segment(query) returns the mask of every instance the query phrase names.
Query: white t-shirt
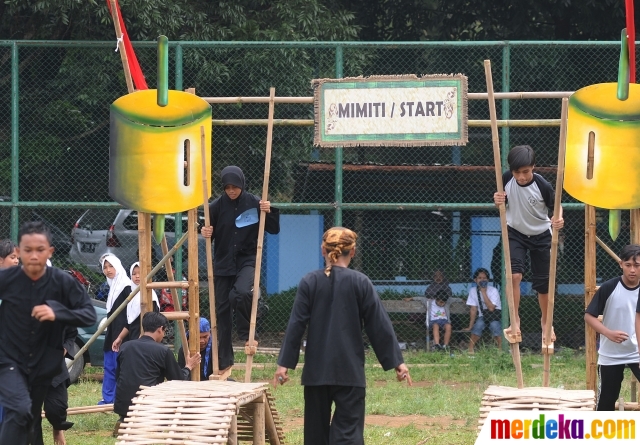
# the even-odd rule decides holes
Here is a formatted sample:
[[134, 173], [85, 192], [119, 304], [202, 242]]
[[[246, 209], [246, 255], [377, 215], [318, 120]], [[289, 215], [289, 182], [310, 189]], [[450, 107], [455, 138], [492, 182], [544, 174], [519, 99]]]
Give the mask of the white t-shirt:
[[446, 306], [438, 306], [435, 300], [431, 302], [430, 307], [430, 320], [437, 320], [441, 319], [446, 320], [448, 319], [446, 311]]
[[[482, 316], [482, 308], [487, 306], [486, 305], [483, 299], [481, 306], [478, 300], [478, 296], [477, 287], [472, 287], [469, 291], [469, 293], [466, 304], [469, 306], [473, 306], [478, 307], [478, 317]], [[501, 300], [499, 292], [495, 287], [491, 286], [487, 286], [487, 295], [492, 304], [495, 305], [496, 309], [501, 309]]]
[[622, 281], [621, 276], [604, 282], [594, 296], [586, 310], [587, 313], [595, 317], [603, 316], [602, 322], [608, 329], [626, 332], [629, 336], [628, 340], [621, 343], [615, 343], [601, 334], [598, 361], [598, 365], [616, 365], [632, 363], [638, 363], [640, 359], [635, 328], [635, 317], [640, 286], [633, 288], [628, 288]]

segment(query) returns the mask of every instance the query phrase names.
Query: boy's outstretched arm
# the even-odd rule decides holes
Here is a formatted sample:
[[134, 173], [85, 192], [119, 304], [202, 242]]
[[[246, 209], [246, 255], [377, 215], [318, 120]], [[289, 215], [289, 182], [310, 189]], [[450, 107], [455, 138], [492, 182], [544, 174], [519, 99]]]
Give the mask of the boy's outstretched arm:
[[[586, 324], [593, 328], [596, 332], [606, 337], [610, 340], [616, 343], [621, 343], [627, 340], [629, 337], [628, 333], [623, 331], [613, 330], [608, 329], [605, 325], [592, 315], [588, 313], [585, 313], [584, 317]], [[636, 327], [638, 322], [636, 317]]]

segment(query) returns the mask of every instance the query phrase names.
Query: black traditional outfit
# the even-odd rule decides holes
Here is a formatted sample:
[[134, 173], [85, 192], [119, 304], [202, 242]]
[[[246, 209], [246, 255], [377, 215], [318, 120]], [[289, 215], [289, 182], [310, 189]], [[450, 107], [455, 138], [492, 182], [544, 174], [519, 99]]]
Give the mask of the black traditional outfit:
[[[72, 422], [67, 421], [68, 397], [68, 393], [67, 389], [71, 383], [69, 374], [66, 362], [63, 357], [60, 373], [54, 377], [48, 390], [44, 402], [44, 406], [45, 416], [54, 430], [65, 431], [69, 429], [73, 426]], [[77, 333], [77, 328], [67, 326], [64, 331], [64, 348], [67, 352], [66, 357], [73, 359], [74, 357], [70, 355], [68, 351], [72, 351], [74, 346]], [[41, 416], [37, 416], [34, 420], [34, 436], [32, 441], [32, 445], [43, 445], [42, 432], [42, 420]]]
[[[363, 327], [384, 370], [394, 369], [403, 363], [403, 358], [390, 320], [370, 280], [363, 273], [334, 265], [328, 277], [323, 269], [309, 273], [300, 282], [289, 322], [278, 360], [279, 365], [293, 370], [298, 363], [301, 339], [308, 327], [302, 382], [304, 386], [305, 404], [304, 429], [305, 444], [363, 444], [366, 381], [364, 368], [365, 354], [362, 332]], [[336, 406], [332, 420], [331, 415], [332, 401]]]
[[[219, 346], [218, 350], [220, 369], [225, 369], [234, 364], [232, 344], [232, 310], [236, 315], [236, 325], [239, 338], [244, 341], [248, 340], [249, 335], [253, 288], [256, 262], [257, 242], [259, 227], [257, 218], [250, 224], [240, 222], [243, 214], [251, 209], [256, 209], [258, 216], [260, 198], [245, 191], [245, 179], [241, 169], [234, 166], [224, 167], [222, 174], [223, 186], [233, 185], [243, 190], [239, 197], [232, 201], [225, 192], [209, 205], [210, 222], [214, 229], [214, 259], [217, 326]], [[265, 229], [268, 233], [275, 234], [279, 233], [279, 210], [272, 207], [265, 220]]]
[[[53, 378], [60, 373], [63, 356], [63, 331], [66, 325], [75, 326], [89, 326], [96, 322], [96, 313], [84, 288], [70, 275], [56, 268], [48, 267], [42, 277], [34, 281], [25, 274], [21, 267], [14, 267], [0, 271], [0, 357], [0, 404], [4, 409], [4, 417], [0, 433], [0, 444], [24, 445], [29, 443], [34, 419], [40, 416], [44, 399]], [[55, 322], [39, 321], [31, 316], [34, 306], [47, 304], [55, 312]]]
[[144, 335], [138, 339], [123, 344], [117, 358], [117, 369], [116, 373], [117, 385], [114, 411], [123, 418], [127, 415], [132, 400], [141, 385], [148, 386], [155, 386], [166, 380], [189, 380], [190, 372], [188, 368], [180, 368], [172, 352], [167, 346], [156, 342], [150, 335]]

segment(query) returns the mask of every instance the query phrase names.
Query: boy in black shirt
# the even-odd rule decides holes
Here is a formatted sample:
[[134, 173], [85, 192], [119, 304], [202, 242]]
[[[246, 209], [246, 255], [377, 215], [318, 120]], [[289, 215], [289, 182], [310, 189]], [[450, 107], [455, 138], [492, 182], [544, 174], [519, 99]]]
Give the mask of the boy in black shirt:
[[209, 205], [209, 210], [211, 226], [202, 228], [201, 233], [205, 238], [214, 237], [215, 286], [219, 366], [220, 370], [225, 370], [234, 364], [231, 334], [232, 324], [232, 311], [235, 311], [238, 336], [243, 341], [248, 341], [256, 260], [259, 214], [261, 210], [266, 212], [265, 230], [273, 235], [279, 233], [279, 210], [271, 207], [269, 201], [261, 201], [260, 198], [245, 191], [245, 179], [242, 170], [235, 166], [229, 166], [222, 169], [221, 176], [225, 193]]
[[89, 326], [96, 322], [95, 311], [84, 288], [71, 276], [56, 268], [47, 267], [46, 261], [51, 257], [53, 250], [49, 229], [41, 222], [28, 222], [22, 225], [19, 234], [19, 249], [22, 266], [0, 271], [0, 371], [0, 405], [4, 407], [4, 417], [0, 431], [0, 444], [26, 445], [31, 441], [30, 434], [35, 416], [40, 416], [44, 398], [51, 381], [60, 371], [60, 366], [63, 359], [63, 332], [65, 325], [76, 326]]

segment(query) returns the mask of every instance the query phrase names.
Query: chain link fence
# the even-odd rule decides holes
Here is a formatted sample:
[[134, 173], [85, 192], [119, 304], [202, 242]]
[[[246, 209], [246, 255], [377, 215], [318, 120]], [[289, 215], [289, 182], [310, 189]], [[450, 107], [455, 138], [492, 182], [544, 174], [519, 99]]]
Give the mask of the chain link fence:
[[[313, 147], [313, 127], [291, 124], [274, 128], [269, 192], [273, 205], [281, 208], [282, 233], [266, 237], [257, 332], [263, 346], [279, 347], [301, 275], [322, 265], [319, 247], [322, 232], [337, 223], [354, 229], [360, 236], [353, 267], [370, 276], [384, 300], [401, 300], [423, 295], [437, 269], [442, 270], [455, 296], [462, 300], [452, 317], [454, 331], [467, 327], [470, 319], [465, 304], [475, 268], [489, 268], [496, 287], [502, 287], [499, 215], [492, 204], [495, 182], [490, 128], [470, 127], [468, 144], [463, 147], [384, 148], [346, 148], [340, 151]], [[19, 223], [31, 219], [44, 220], [53, 230], [56, 266], [79, 270], [90, 280], [92, 294], [100, 299], [104, 281], [97, 260], [107, 249], [121, 258], [126, 268], [138, 257], [136, 213], [114, 204], [108, 194], [109, 105], [126, 92], [120, 59], [111, 42], [4, 42], [0, 43], [0, 236], [16, 238]], [[272, 85], [278, 96], [312, 96], [310, 80], [325, 77], [406, 74], [463, 73], [469, 77], [469, 92], [486, 92], [483, 59], [492, 59], [495, 91], [572, 91], [593, 83], [616, 81], [619, 50], [618, 42], [598, 42], [376, 43], [173, 42], [170, 48], [171, 89], [194, 87], [199, 96], [267, 96]], [[584, 344], [584, 210], [580, 203], [564, 194], [566, 225], [560, 239], [555, 319], [556, 347], [581, 348]], [[223, 192], [218, 176], [225, 165], [239, 165], [247, 175], [248, 191], [260, 196], [263, 176], [266, 130], [264, 126], [215, 125], [213, 129], [213, 197]], [[500, 129], [504, 163], [509, 147], [526, 143], [536, 149], [538, 172], [555, 185], [559, 127], [512, 127]], [[497, 100], [499, 119], [559, 119], [561, 103], [559, 99]], [[399, 340], [408, 347], [424, 348], [427, 335], [424, 312], [390, 311]], [[525, 274], [521, 310], [524, 348], [540, 349], [540, 309]], [[268, 104], [213, 104], [213, 120], [267, 119]], [[150, 87], [156, 86], [156, 51], [154, 43], [139, 43], [134, 46]], [[275, 119], [313, 119], [312, 104], [277, 104]], [[619, 273], [618, 265], [599, 249], [596, 268], [601, 282]], [[469, 100], [470, 120], [488, 120], [487, 101]], [[184, 214], [167, 217], [168, 238], [185, 229]], [[597, 231], [600, 239], [608, 239], [606, 211], [599, 211]], [[629, 242], [627, 214], [620, 237], [611, 247], [616, 251]], [[206, 281], [201, 281], [201, 315], [209, 316]], [[203, 244], [199, 252], [200, 280], [207, 279]], [[178, 274], [186, 272], [186, 250], [175, 262]], [[457, 333], [451, 344], [464, 348], [468, 336]], [[336, 183], [335, 162], [342, 165], [342, 183]], [[154, 247], [154, 257], [161, 258], [160, 248]]]

